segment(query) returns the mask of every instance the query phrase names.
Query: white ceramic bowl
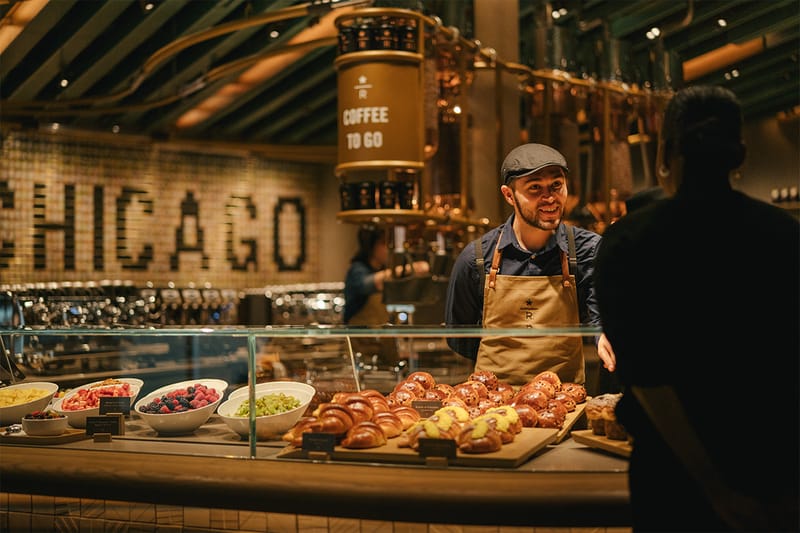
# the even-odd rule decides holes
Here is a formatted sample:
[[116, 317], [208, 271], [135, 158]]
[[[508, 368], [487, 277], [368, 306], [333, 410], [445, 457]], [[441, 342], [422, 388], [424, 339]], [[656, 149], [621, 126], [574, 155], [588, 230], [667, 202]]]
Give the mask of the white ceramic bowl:
[[3, 396], [10, 395], [22, 395], [31, 394], [25, 390], [32, 389], [37, 389], [45, 392], [39, 397], [30, 400], [0, 408], [0, 426], [5, 426], [19, 423], [24, 415], [36, 411], [44, 410], [50, 403], [53, 397], [59, 388], [57, 384], [50, 382], [33, 381], [31, 382], [19, 383], [5, 387], [0, 390]]
[[[296, 424], [308, 407], [316, 392], [314, 387], [305, 383], [286, 381], [276, 381], [256, 384], [255, 391], [255, 398], [257, 399], [268, 394], [282, 393], [297, 398], [300, 402], [300, 406], [287, 412], [272, 415], [256, 417], [256, 432], [257, 440], [269, 440], [280, 436]], [[249, 394], [248, 386], [244, 386], [232, 392], [227, 400], [219, 406], [218, 413], [223, 420], [230, 428], [244, 439], [249, 438], [250, 430], [249, 416], [233, 416], [243, 402], [248, 400]]]
[[[97, 406], [83, 409], [73, 410], [68, 410], [63, 408], [64, 403], [73, 398], [83, 390], [104, 387], [105, 380], [93, 382], [74, 388], [62, 397], [57, 399], [53, 402], [52, 409], [60, 414], [67, 416], [69, 425], [75, 428], [86, 428], [86, 418], [90, 416], [99, 416], [100, 412], [99, 403]], [[117, 381], [129, 384], [131, 393], [130, 400], [132, 406], [144, 383], [141, 379], [135, 378], [115, 378]], [[114, 386], [114, 384], [110, 384], [106, 386]]]
[[23, 431], [30, 436], [55, 436], [60, 435], [67, 431], [68, 427], [68, 418], [65, 416], [60, 416], [57, 418], [46, 418], [40, 419], [22, 418], [21, 422]]
[[[135, 414], [159, 434], [168, 435], [188, 434], [193, 432], [208, 421], [211, 416], [222, 402], [228, 385], [226, 381], [220, 379], [204, 378], [198, 378], [175, 383], [162, 387], [141, 398], [134, 406]], [[218, 394], [217, 400], [202, 407], [189, 409], [184, 411], [164, 413], [146, 413], [141, 411], [142, 407], [175, 391], [188, 388], [197, 384], [201, 384], [211, 389], [215, 389]]]

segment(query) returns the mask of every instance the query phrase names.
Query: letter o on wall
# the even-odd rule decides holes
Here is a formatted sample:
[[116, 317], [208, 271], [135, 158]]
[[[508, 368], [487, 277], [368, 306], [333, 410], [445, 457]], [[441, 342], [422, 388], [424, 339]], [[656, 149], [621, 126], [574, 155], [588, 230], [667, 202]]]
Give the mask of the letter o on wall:
[[301, 271], [306, 259], [306, 214], [301, 198], [290, 198], [280, 197], [274, 211], [273, 230], [274, 259], [279, 271]]

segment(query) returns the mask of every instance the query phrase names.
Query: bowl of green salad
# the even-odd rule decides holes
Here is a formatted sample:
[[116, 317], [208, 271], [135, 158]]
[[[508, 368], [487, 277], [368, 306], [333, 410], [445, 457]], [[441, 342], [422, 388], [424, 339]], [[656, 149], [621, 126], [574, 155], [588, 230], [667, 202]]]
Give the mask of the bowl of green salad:
[[[255, 427], [257, 440], [276, 440], [297, 423], [307, 409], [316, 392], [314, 387], [305, 383], [290, 381], [274, 381], [255, 384], [254, 392], [255, 402]], [[226, 425], [243, 439], [250, 439], [250, 391], [248, 385], [232, 391], [227, 399], [218, 407], [217, 414], [222, 418]]]

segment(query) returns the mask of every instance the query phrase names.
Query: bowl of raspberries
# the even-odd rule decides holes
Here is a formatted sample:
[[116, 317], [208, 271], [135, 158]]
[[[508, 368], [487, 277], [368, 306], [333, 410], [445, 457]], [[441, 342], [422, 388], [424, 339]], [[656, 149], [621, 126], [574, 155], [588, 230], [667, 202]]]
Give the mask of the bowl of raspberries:
[[222, 401], [228, 385], [225, 380], [210, 378], [200, 378], [170, 384], [155, 390], [138, 400], [134, 407], [135, 414], [160, 435], [176, 435], [192, 433], [208, 421]]

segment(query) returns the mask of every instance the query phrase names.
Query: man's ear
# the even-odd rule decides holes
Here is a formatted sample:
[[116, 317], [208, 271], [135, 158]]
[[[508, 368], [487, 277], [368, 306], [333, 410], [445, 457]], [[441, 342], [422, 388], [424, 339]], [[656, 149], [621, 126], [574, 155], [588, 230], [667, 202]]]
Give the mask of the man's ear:
[[514, 207], [513, 190], [510, 186], [503, 184], [500, 189], [503, 196], [505, 200], [509, 205]]

